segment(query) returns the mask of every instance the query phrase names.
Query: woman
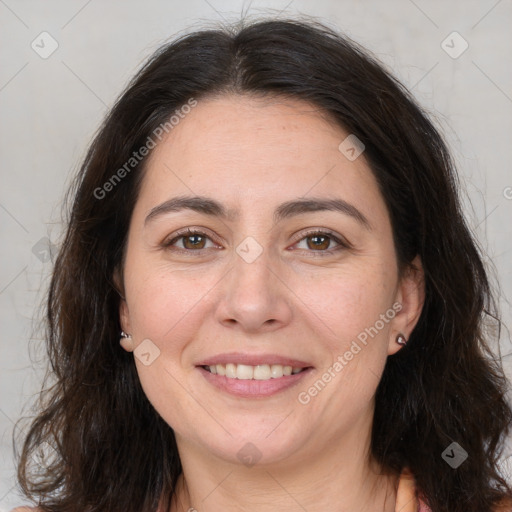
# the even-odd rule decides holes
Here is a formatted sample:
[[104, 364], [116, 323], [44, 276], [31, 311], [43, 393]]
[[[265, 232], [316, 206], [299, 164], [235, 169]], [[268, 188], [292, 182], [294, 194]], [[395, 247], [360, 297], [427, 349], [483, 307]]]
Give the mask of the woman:
[[[506, 380], [489, 347], [484, 323], [494, 306], [481, 256], [462, 216], [452, 161], [440, 136], [406, 90], [360, 47], [317, 22], [266, 20], [243, 27], [192, 33], [160, 49], [135, 77], [111, 111], [90, 148], [76, 182], [68, 230], [55, 266], [48, 299], [48, 345], [55, 384], [44, 394], [42, 410], [32, 424], [22, 450], [18, 473], [23, 490], [45, 511], [98, 511], [341, 510], [463, 512], [512, 510], [512, 491], [498, 470], [497, 459], [511, 424], [512, 412], [505, 399]], [[45, 453], [34, 462], [38, 448]]]

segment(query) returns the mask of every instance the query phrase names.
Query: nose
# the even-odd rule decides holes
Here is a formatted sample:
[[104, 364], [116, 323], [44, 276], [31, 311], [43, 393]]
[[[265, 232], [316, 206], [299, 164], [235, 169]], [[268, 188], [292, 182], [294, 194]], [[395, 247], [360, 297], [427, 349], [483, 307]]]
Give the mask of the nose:
[[264, 250], [256, 260], [249, 263], [236, 254], [231, 268], [223, 280], [220, 291], [221, 297], [216, 312], [217, 320], [229, 328], [236, 328], [248, 333], [269, 332], [281, 328], [289, 323], [292, 317], [291, 300], [293, 293], [287, 285], [285, 276], [282, 267], [272, 261], [268, 250]]

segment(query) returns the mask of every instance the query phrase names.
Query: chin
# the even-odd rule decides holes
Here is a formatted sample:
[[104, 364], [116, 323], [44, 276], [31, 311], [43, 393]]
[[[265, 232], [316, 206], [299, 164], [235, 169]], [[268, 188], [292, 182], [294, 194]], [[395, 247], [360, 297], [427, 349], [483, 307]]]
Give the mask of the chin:
[[[240, 424], [235, 428], [228, 429], [229, 434], [221, 427], [214, 422], [216, 426], [210, 425], [205, 427], [194, 435], [194, 443], [199, 443], [201, 451], [207, 451], [213, 456], [232, 464], [242, 465], [248, 467], [280, 464], [291, 460], [305, 445], [310, 435], [303, 431], [301, 436], [300, 434], [283, 428], [273, 429], [252, 428], [246, 423]], [[186, 435], [180, 436], [184, 442], [191, 437], [191, 429], [185, 429]], [[207, 438], [203, 437], [206, 431], [210, 434]]]

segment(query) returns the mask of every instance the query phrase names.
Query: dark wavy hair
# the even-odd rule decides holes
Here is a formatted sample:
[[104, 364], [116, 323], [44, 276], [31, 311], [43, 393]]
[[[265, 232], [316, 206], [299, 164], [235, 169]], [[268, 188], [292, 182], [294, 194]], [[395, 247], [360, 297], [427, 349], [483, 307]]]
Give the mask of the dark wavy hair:
[[[378, 60], [354, 42], [317, 20], [267, 20], [209, 28], [184, 35], [160, 48], [138, 72], [108, 114], [89, 149], [69, 196], [72, 200], [65, 237], [55, 263], [47, 301], [47, 347], [52, 385], [44, 384], [38, 414], [32, 419], [19, 456], [18, 477], [23, 491], [45, 511], [155, 511], [159, 502], [171, 503], [181, 466], [172, 428], [157, 414], [142, 390], [132, 356], [119, 348], [119, 306], [122, 289], [116, 286], [115, 273], [121, 269], [128, 229], [147, 158], [142, 159], [104, 194], [97, 193], [172, 113], [190, 100], [229, 94], [299, 98], [314, 105], [365, 144], [365, 155], [390, 213], [399, 268], [405, 271], [419, 254], [425, 273], [425, 300], [422, 313], [406, 347], [388, 358], [377, 392], [370, 452], [385, 470], [397, 475], [406, 466], [412, 471], [419, 489], [433, 512], [482, 512], [492, 510], [503, 498], [512, 498], [512, 489], [500, 473], [498, 463], [512, 420], [512, 411], [506, 400], [507, 380], [490, 344], [484, 321], [490, 315], [497, 318], [496, 307], [481, 253], [463, 217], [453, 162], [442, 137], [405, 87], [390, 75]], [[468, 452], [468, 459], [455, 470], [443, 460], [441, 454], [454, 440]], [[33, 454], [45, 447], [44, 469], [32, 467]]]

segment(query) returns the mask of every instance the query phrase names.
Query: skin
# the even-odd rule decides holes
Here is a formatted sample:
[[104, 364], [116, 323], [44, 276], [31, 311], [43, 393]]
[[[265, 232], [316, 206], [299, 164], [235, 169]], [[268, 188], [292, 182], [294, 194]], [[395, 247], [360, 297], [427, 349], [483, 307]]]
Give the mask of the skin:
[[[388, 211], [363, 154], [351, 162], [337, 148], [348, 134], [306, 102], [294, 99], [223, 96], [200, 101], [151, 153], [131, 220], [120, 287], [124, 296], [120, 306], [121, 328], [132, 335], [135, 348], [147, 338], [161, 353], [149, 366], [134, 358], [146, 397], [175, 432], [183, 468], [173, 510], [219, 511], [332, 510], [395, 510], [397, 475], [383, 475], [369, 452], [375, 393], [387, 359], [402, 347], [395, 342], [399, 332], [408, 338], [419, 317], [424, 297], [421, 261], [414, 260], [417, 270], [399, 276]], [[236, 398], [210, 385], [195, 365], [207, 357], [232, 351], [254, 354], [270, 353], [300, 359], [314, 367], [297, 385], [266, 398]], [[401, 309], [307, 405], [298, 402], [298, 394], [309, 389], [363, 331], [372, 325], [398, 301]], [[369, 229], [347, 214], [333, 211], [308, 212], [274, 223], [273, 210], [286, 201], [313, 198], [343, 198], [367, 218]], [[165, 213], [145, 222], [148, 212], [169, 199], [184, 195], [209, 196], [226, 206], [232, 218], [222, 219], [189, 210]], [[235, 250], [250, 235], [264, 252], [249, 264]], [[186, 236], [169, 245], [178, 230], [189, 227], [201, 230], [207, 237], [197, 250]], [[330, 238], [317, 250], [307, 230], [331, 230], [336, 237], [351, 244], [345, 248]], [[236, 455], [248, 441], [256, 446], [261, 458], [254, 466], [245, 466]]]

